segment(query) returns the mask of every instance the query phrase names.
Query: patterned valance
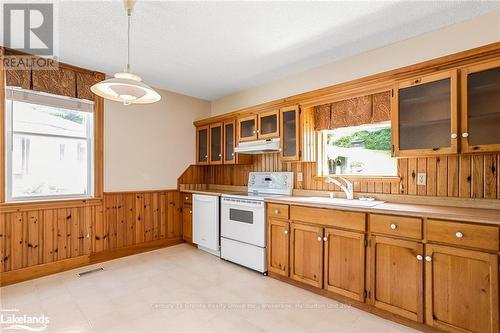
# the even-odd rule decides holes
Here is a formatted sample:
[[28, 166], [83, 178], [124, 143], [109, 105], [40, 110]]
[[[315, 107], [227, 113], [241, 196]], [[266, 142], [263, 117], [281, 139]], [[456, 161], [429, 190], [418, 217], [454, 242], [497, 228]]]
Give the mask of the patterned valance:
[[364, 124], [381, 122], [390, 120], [391, 110], [391, 100], [390, 91], [353, 98], [315, 107], [315, 130], [334, 129], [344, 127], [356, 126]]
[[[66, 65], [59, 62], [57, 68], [46, 70], [33, 70], [27, 66], [23, 66], [19, 69], [13, 69], [5, 68], [5, 80], [7, 86], [13, 86], [36, 91], [40, 91], [54, 94], [90, 100], [94, 100], [94, 95], [89, 88], [94, 84], [105, 79], [105, 75], [102, 73], [78, 69], [72, 66]], [[10, 57], [24, 57], [6, 50], [5, 54]], [[30, 56], [35, 58], [37, 56]]]

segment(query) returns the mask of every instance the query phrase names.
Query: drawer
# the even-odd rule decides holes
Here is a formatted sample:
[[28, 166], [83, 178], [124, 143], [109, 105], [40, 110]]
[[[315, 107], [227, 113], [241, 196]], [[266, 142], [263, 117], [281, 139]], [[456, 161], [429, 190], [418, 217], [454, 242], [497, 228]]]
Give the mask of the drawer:
[[422, 219], [418, 218], [386, 215], [371, 214], [369, 220], [370, 232], [396, 236], [417, 239], [422, 239]]
[[489, 226], [463, 223], [439, 220], [428, 219], [426, 229], [427, 240], [451, 244], [497, 251], [499, 250], [499, 230], [497, 226]]
[[288, 219], [289, 217], [289, 206], [284, 204], [280, 204], [268, 203], [267, 208], [267, 214], [268, 218], [273, 218]]
[[190, 203], [188, 204], [192, 203], [192, 194], [190, 193], [182, 193], [182, 202], [185, 204]]
[[366, 230], [366, 214], [364, 213], [352, 212], [329, 209], [295, 206], [290, 206], [290, 219], [294, 221], [300, 221], [318, 224], [326, 226], [334, 227], [365, 232]]

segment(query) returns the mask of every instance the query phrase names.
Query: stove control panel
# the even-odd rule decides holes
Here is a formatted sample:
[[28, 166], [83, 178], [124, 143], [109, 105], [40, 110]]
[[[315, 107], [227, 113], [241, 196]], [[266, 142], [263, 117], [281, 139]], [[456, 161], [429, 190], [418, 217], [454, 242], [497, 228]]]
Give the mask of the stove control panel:
[[291, 195], [293, 190], [293, 172], [250, 172], [249, 175], [248, 192], [261, 193], [269, 193], [276, 194]]

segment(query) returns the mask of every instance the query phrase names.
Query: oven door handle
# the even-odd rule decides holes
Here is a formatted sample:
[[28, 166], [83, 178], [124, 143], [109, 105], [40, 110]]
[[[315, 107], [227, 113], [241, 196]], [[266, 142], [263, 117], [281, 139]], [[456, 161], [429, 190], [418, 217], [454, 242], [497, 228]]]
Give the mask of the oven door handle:
[[224, 207], [234, 208], [237, 209], [242, 207], [259, 208], [263, 207], [265, 203], [261, 202], [255, 203], [250, 203], [239, 201], [237, 202], [233, 201], [229, 201], [223, 200]]

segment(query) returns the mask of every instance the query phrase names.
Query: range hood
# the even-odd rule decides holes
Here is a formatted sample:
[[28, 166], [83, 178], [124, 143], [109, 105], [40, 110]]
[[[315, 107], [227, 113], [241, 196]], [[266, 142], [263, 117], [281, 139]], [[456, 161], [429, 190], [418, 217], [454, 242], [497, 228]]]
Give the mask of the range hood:
[[235, 153], [252, 154], [256, 154], [275, 153], [280, 151], [280, 138], [274, 138], [272, 139], [263, 140], [259, 140], [248, 142], [243, 142], [239, 143], [239, 146], [235, 148]]

